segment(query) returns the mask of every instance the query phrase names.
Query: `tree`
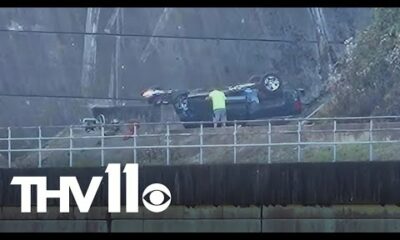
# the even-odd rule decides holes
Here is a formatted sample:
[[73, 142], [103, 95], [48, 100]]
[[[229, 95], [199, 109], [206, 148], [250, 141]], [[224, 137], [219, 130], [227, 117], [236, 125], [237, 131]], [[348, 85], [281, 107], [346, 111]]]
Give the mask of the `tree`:
[[333, 100], [328, 104], [322, 115], [351, 116], [386, 115], [395, 115], [400, 114], [400, 13], [400, 9], [396, 8], [380, 8], [374, 10], [374, 18], [372, 24], [356, 36], [354, 40], [347, 44], [345, 56], [338, 63], [334, 73], [331, 75], [330, 84], [330, 91], [333, 96]]

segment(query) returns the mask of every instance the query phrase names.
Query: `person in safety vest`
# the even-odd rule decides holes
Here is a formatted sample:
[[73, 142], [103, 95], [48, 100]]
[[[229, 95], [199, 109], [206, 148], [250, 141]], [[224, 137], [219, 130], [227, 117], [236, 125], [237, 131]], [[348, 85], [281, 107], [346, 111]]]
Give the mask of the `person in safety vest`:
[[210, 92], [207, 98], [207, 99], [211, 99], [214, 116], [213, 117], [214, 128], [216, 128], [218, 123], [218, 122], [222, 122], [222, 126], [225, 127], [226, 125], [227, 118], [226, 111], [226, 98], [225, 93], [219, 90], [215, 89], [214, 90]]

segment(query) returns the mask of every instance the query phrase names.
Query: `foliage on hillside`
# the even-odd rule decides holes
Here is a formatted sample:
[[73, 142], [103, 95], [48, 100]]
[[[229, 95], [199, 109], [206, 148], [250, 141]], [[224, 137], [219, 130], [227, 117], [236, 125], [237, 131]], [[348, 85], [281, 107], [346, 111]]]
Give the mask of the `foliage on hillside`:
[[354, 40], [348, 42], [346, 46], [346, 52], [343, 58], [337, 64], [334, 71], [329, 80], [328, 89], [333, 96], [332, 100], [325, 108], [321, 115], [328, 116], [357, 116], [380, 115], [396, 115], [400, 114], [400, 8], [381, 8], [374, 10], [374, 18], [372, 24], [366, 29], [358, 34]]

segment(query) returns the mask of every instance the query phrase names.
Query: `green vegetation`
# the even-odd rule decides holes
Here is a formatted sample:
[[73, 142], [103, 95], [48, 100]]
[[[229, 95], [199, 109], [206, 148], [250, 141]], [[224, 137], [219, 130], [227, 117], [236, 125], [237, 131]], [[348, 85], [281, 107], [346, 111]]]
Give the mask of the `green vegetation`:
[[[337, 150], [336, 161], [369, 161], [369, 145], [365, 144], [353, 144], [351, 145], [337, 145]], [[309, 162], [329, 162], [333, 160], [333, 147], [310, 147], [305, 149], [304, 148], [303, 160]], [[373, 144], [373, 160], [398, 160], [398, 144], [392, 143], [383, 143], [379, 144]]]
[[400, 8], [380, 8], [374, 10], [374, 18], [372, 24], [365, 30], [359, 33], [351, 43], [347, 45], [345, 56], [337, 63], [334, 72], [331, 76], [328, 86], [328, 90], [333, 96], [333, 100], [321, 111], [320, 116], [357, 116], [380, 115], [395, 115], [400, 114], [400, 100], [398, 97], [400, 94]]

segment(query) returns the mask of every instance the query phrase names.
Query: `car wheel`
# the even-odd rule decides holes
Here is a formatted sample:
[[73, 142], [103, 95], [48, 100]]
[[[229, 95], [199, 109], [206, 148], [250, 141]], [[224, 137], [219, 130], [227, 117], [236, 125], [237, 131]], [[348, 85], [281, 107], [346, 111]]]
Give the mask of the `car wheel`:
[[265, 74], [263, 78], [262, 83], [266, 90], [270, 92], [276, 92], [281, 89], [281, 83], [280, 79], [276, 76], [272, 74]]
[[175, 105], [176, 109], [181, 110], [182, 110], [186, 111], [188, 108], [188, 98], [187, 100], [188, 95], [186, 92], [182, 91], [179, 91], [172, 94], [171, 99], [172, 103]]
[[275, 99], [283, 97], [283, 88], [281, 82], [281, 81], [276, 75], [272, 74], [265, 74], [261, 79], [257, 87], [259, 91], [259, 97], [262, 102], [264, 100]]
[[183, 97], [178, 98], [176, 102], [176, 105], [177, 109], [184, 111], [187, 111], [188, 109], [188, 101], [186, 97], [182, 96]]

